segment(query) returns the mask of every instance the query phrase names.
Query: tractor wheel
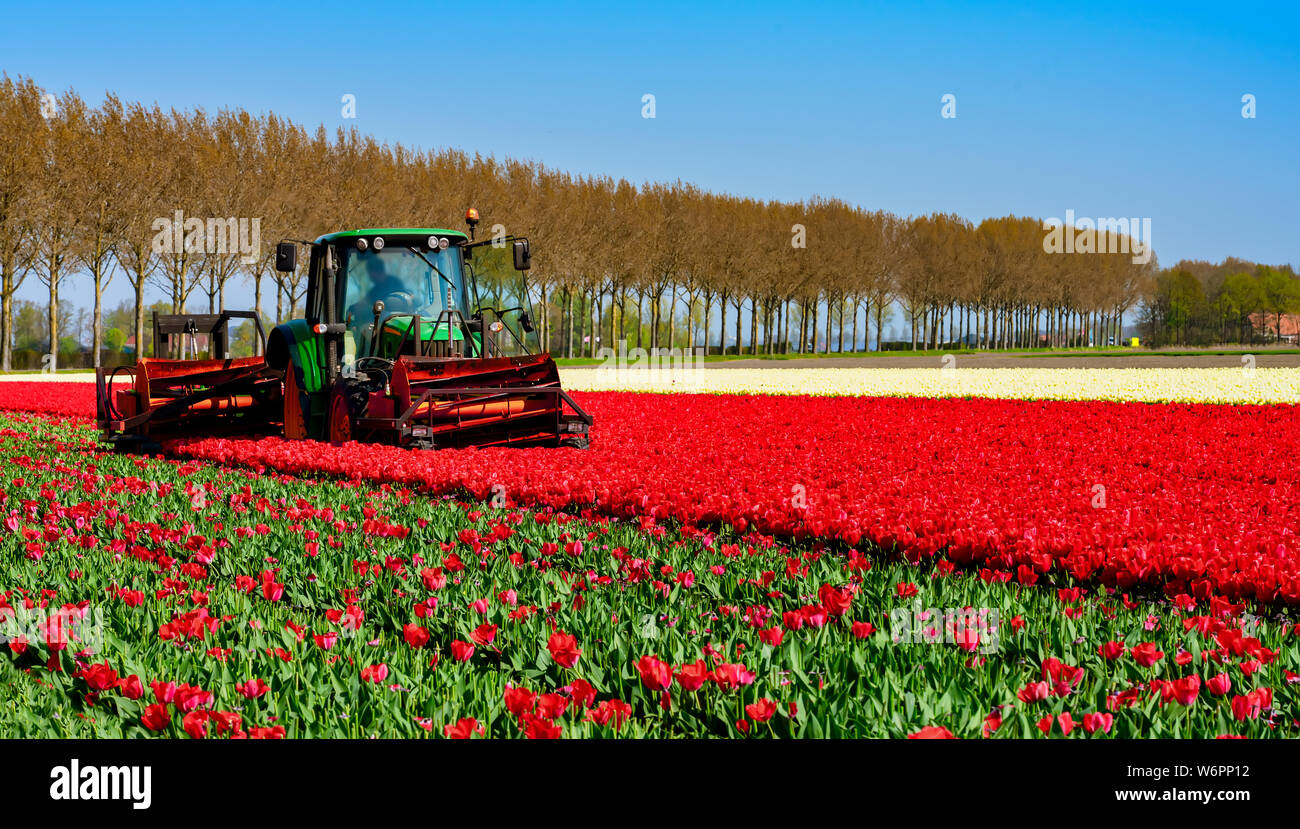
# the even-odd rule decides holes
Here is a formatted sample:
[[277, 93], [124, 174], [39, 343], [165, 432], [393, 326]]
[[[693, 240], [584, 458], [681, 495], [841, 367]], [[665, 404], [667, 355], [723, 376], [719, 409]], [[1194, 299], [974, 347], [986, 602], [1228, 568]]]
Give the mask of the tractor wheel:
[[358, 418], [362, 417], [366, 410], [370, 394], [383, 386], [365, 378], [340, 378], [330, 390], [327, 436], [331, 442], [344, 442], [356, 440], [353, 427]]
[[328, 424], [328, 438], [331, 443], [340, 443], [352, 441], [351, 417], [347, 397], [337, 389], [330, 395], [330, 404]]
[[563, 438], [559, 442], [559, 446], [585, 450], [589, 448], [589, 438], [585, 436], [572, 436]]
[[284, 436], [289, 439], [305, 439], [307, 435], [305, 419], [302, 409], [299, 391], [293, 366], [288, 365], [285, 372], [283, 406]]

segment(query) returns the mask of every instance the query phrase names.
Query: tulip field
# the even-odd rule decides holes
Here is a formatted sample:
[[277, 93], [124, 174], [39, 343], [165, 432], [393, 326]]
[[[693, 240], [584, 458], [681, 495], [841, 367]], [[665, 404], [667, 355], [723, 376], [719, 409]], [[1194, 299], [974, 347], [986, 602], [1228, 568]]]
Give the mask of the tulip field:
[[1059, 376], [974, 395], [751, 394], [760, 387], [667, 394], [588, 390], [573, 395], [595, 418], [590, 449], [415, 451], [372, 445], [194, 437], [169, 444], [162, 456], [117, 455], [98, 445], [91, 384], [0, 382], [0, 684], [0, 734], [14, 736], [230, 738], [375, 737], [449, 738], [806, 737], [1024, 738], [1281, 737], [1300, 735], [1300, 470], [1298, 385], [1267, 369], [1254, 397], [1238, 389], [1225, 398], [1211, 377], [1162, 378], [1149, 399], [1130, 394], [1131, 378], [1098, 376], [1099, 394], [1036, 394]]

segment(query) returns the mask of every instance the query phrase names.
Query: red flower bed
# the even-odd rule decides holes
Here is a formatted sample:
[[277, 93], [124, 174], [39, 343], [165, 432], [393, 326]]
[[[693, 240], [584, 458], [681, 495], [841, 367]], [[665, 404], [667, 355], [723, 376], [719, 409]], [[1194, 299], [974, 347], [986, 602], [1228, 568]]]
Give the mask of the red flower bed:
[[[0, 381], [0, 411], [18, 411], [44, 413], [63, 416], [78, 416], [93, 417], [95, 412], [95, 384], [88, 382], [54, 382]], [[128, 383], [124, 380], [119, 380], [116, 388], [125, 388]]]
[[868, 541], [916, 560], [941, 554], [961, 564], [997, 571], [1028, 585], [1055, 571], [1128, 589], [1145, 584], [1203, 599], [1212, 593], [1300, 604], [1300, 485], [1294, 461], [1300, 453], [1300, 406], [1129, 405], [1123, 403], [588, 393], [575, 396], [596, 418], [591, 450], [477, 450], [414, 452], [373, 445], [332, 446], [279, 440], [191, 440], [173, 446], [180, 455], [307, 473], [421, 485], [433, 492], [466, 491], [487, 500], [498, 486], [512, 503], [589, 507], [611, 514], [729, 525], [787, 536], [836, 538], [853, 545]]
[[1028, 584], [1054, 569], [1128, 589], [1144, 583], [1203, 598], [1212, 593], [1300, 603], [1297, 533], [1300, 529], [1300, 486], [1293, 461], [1300, 452], [1300, 408], [969, 400], [750, 397], [711, 395], [662, 396], [612, 393], [579, 395], [598, 419], [591, 450], [475, 450], [416, 453], [374, 446], [327, 447], [269, 439], [260, 441], [198, 440], [176, 447], [183, 455], [304, 472], [420, 484], [437, 493], [464, 489], [485, 500], [499, 484], [511, 501], [559, 506], [590, 505], [607, 513], [677, 519], [690, 523], [720, 522], [779, 535], [833, 537], [855, 545], [867, 540], [916, 560], [941, 552], [957, 562], [1008, 572]]

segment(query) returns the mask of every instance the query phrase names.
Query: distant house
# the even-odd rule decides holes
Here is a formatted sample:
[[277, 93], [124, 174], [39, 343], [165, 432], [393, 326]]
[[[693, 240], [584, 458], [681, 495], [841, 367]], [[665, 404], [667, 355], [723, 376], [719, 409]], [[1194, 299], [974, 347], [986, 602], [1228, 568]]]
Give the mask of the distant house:
[[1300, 314], [1282, 314], [1279, 321], [1279, 315], [1258, 312], [1251, 315], [1249, 319], [1254, 330], [1263, 332], [1283, 342], [1292, 343], [1300, 342]]

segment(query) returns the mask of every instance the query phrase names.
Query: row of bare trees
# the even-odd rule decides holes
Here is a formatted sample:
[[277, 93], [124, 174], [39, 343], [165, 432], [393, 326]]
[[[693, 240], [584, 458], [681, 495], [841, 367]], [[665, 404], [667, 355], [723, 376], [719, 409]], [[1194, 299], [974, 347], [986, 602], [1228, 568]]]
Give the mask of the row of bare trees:
[[[272, 269], [274, 242], [355, 227], [447, 226], [471, 204], [480, 210], [488, 233], [495, 225], [535, 240], [533, 285], [543, 340], [553, 352], [575, 357], [622, 340], [641, 347], [699, 347], [758, 353], [849, 350], [882, 345], [884, 326], [894, 312], [912, 329], [901, 344], [915, 349], [960, 343], [981, 347], [1087, 344], [1119, 333], [1120, 321], [1153, 279], [1155, 263], [1136, 264], [1127, 252], [1066, 255], [1045, 253], [1042, 221], [1011, 216], [979, 223], [944, 214], [906, 218], [822, 198], [790, 204], [705, 192], [682, 182], [637, 185], [609, 178], [577, 176], [529, 162], [381, 144], [354, 131], [307, 130], [274, 115], [257, 116], [240, 110], [183, 112], [121, 101], [113, 94], [93, 108], [72, 92], [51, 96], [30, 79], [0, 79], [0, 364], [10, 369], [13, 295], [32, 276], [48, 290], [51, 342], [58, 342], [58, 296], [70, 278], [93, 299], [95, 364], [101, 355], [102, 293], [115, 277], [128, 281], [136, 297], [135, 343], [144, 343], [146, 288], [164, 293], [173, 310], [224, 309], [227, 289], [237, 281], [252, 285], [256, 311], [273, 302], [275, 321], [292, 314], [305, 300], [305, 272], [278, 274]], [[183, 243], [158, 252], [159, 222], [257, 220], [261, 242], [251, 253]], [[1129, 250], [1114, 234], [1092, 233], [1099, 250]]]

